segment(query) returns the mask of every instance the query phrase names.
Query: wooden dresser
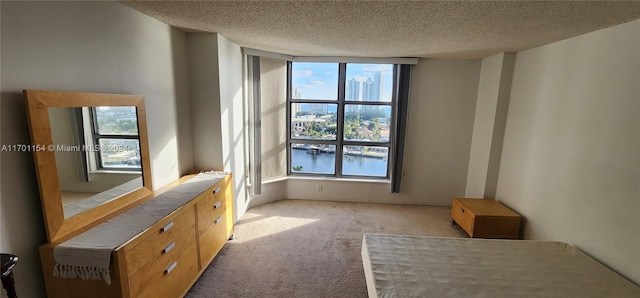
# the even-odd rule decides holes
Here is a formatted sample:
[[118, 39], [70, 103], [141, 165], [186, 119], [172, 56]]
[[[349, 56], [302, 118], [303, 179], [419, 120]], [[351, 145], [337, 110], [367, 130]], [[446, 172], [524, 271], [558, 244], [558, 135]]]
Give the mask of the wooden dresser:
[[[221, 249], [233, 232], [233, 191], [231, 174], [226, 177], [205, 191], [152, 225], [147, 229], [112, 251], [110, 269], [112, 282], [109, 286], [102, 280], [87, 280], [52, 277], [54, 265], [53, 250], [56, 245], [52, 243], [41, 246], [40, 251], [48, 297], [183, 297]], [[188, 176], [179, 180], [178, 184], [192, 178]]]
[[518, 239], [519, 235], [521, 216], [505, 206], [494, 200], [490, 199], [454, 198], [452, 205], [452, 222], [457, 224], [472, 238], [495, 238]]

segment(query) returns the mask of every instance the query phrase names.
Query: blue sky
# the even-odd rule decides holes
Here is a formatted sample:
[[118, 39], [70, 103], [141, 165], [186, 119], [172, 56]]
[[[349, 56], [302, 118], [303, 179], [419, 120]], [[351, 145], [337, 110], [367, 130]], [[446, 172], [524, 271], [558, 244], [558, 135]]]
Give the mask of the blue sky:
[[[337, 99], [338, 77], [338, 63], [318, 63], [294, 62], [292, 65], [292, 79], [293, 88], [297, 88], [303, 99]], [[359, 80], [365, 80], [373, 75], [374, 71], [383, 71], [384, 79], [384, 87], [383, 98], [390, 98], [392, 91], [392, 72], [393, 66], [390, 64], [363, 64], [351, 63], [347, 65], [347, 80], [355, 77]]]

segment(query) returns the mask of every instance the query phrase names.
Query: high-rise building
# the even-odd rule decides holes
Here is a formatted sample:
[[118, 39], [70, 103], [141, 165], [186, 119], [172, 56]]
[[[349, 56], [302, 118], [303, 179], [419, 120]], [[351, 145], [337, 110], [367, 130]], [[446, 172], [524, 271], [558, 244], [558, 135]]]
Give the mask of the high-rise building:
[[300, 111], [301, 113], [301, 108], [302, 108], [300, 103], [292, 103], [292, 115], [295, 117]]
[[382, 100], [384, 84], [384, 75], [382, 71], [375, 71], [372, 77], [369, 77], [365, 82], [364, 80], [362, 90], [363, 88], [362, 96], [361, 100], [366, 101], [380, 101]]
[[362, 82], [362, 90], [363, 88], [362, 96], [360, 100], [363, 101], [369, 101], [376, 100], [373, 98], [374, 94], [374, 81], [372, 78], [368, 78], [366, 81]]
[[[365, 80], [359, 78], [355, 76], [350, 79], [346, 82], [346, 88], [345, 99], [352, 101], [379, 101], [383, 100], [384, 78], [384, 73], [381, 71], [375, 71], [373, 75]], [[359, 112], [363, 106], [346, 106], [346, 112]], [[366, 110], [379, 110], [378, 107], [370, 107]]]
[[346, 91], [345, 98], [347, 100], [360, 100], [360, 88], [361, 82], [359, 81], [354, 77], [353, 78], [347, 81]]
[[299, 91], [298, 87], [294, 87], [292, 94], [292, 98], [295, 99], [300, 99], [302, 95], [301, 94], [300, 89]]
[[382, 100], [383, 90], [383, 82], [384, 76], [382, 71], [375, 71], [373, 75], [373, 83], [371, 92], [371, 96], [370, 100], [373, 101], [380, 101]]

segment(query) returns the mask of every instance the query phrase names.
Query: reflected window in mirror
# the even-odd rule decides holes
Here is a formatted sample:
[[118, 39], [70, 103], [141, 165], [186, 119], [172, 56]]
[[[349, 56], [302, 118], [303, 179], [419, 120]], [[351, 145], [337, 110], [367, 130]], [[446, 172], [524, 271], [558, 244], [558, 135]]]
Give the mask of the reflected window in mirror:
[[91, 137], [95, 151], [95, 162], [91, 163], [95, 168], [92, 170], [108, 170], [141, 171], [141, 164], [140, 147], [136, 114], [136, 107], [113, 107], [103, 106], [89, 109], [91, 113]]
[[136, 106], [99, 106], [90, 107], [48, 108], [53, 141], [56, 148], [55, 153], [60, 189], [60, 195], [65, 219], [96, 207], [142, 187], [140, 143]]

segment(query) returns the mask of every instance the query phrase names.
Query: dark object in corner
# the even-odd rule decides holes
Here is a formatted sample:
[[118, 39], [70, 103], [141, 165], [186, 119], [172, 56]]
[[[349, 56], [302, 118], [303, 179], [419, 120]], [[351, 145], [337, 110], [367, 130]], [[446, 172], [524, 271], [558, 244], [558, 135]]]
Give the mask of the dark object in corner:
[[15, 287], [15, 283], [12, 270], [18, 262], [18, 257], [14, 255], [1, 253], [1, 265], [2, 275], [1, 280], [3, 288], [7, 291], [8, 298], [17, 298]]

